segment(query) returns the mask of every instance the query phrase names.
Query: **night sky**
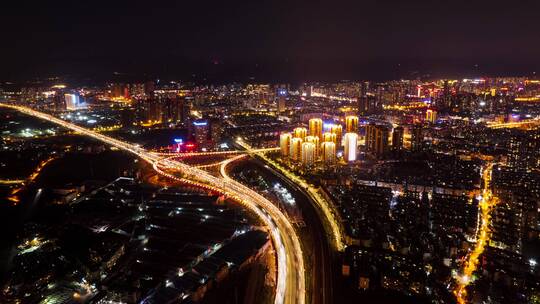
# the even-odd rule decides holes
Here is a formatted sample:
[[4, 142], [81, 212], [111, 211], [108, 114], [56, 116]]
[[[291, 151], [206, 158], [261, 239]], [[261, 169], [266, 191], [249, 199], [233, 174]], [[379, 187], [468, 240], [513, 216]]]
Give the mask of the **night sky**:
[[4, 1], [0, 6], [0, 81], [59, 75], [106, 77], [114, 72], [140, 77], [145, 76], [214, 81], [285, 81], [359, 79], [379, 80], [425, 76], [448, 77], [515, 75], [529, 76], [540, 69], [540, 1], [352, 1], [348, 2], [286, 1], [115, 1]]

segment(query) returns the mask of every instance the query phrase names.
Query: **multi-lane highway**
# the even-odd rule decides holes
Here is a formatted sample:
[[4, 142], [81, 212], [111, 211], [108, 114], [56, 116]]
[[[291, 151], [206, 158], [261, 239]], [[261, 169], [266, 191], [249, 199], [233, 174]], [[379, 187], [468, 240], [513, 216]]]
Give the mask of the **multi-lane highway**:
[[[247, 152], [244, 150], [230, 150], [226, 151], [222, 151], [200, 152], [187, 152], [183, 153], [155, 152], [154, 154], [165, 156], [173, 156], [177, 158], [189, 157], [198, 156], [210, 156], [227, 155], [240, 154], [244, 154]], [[277, 151], [281, 148], [277, 147], [275, 148], [267, 148], [255, 149], [249, 151], [255, 153]]]
[[[152, 164], [157, 172], [165, 176], [222, 193], [240, 203], [252, 211], [267, 225], [276, 250], [277, 264], [277, 279], [274, 303], [298, 303], [303, 304], [305, 300], [305, 281], [304, 258], [299, 238], [294, 228], [285, 215], [267, 199], [251, 189], [231, 179], [214, 176], [205, 171], [169, 158], [164, 158], [156, 153], [150, 152], [139, 146], [113, 138], [65, 121], [48, 114], [25, 107], [0, 103], [0, 106], [10, 108], [21, 112], [59, 125], [123, 150], [131, 153]], [[167, 172], [169, 168], [181, 173], [180, 177]]]
[[286, 187], [295, 200], [295, 207], [302, 211], [301, 212], [304, 225], [300, 225], [298, 229], [302, 236], [301, 238], [305, 248], [310, 248], [309, 252], [305, 252], [307, 257], [309, 254], [309, 266], [305, 268], [308, 275], [307, 285], [309, 291], [309, 303], [318, 304], [334, 303], [338, 298], [334, 292], [338, 286], [334, 286], [336, 273], [334, 267], [335, 258], [333, 248], [331, 243], [332, 237], [327, 234], [322, 222], [324, 218], [316, 211], [317, 205], [303, 189], [269, 166], [262, 160], [258, 158], [251, 158], [237, 163], [235, 169], [225, 167], [236, 160], [241, 160], [242, 156], [238, 156], [221, 164], [221, 175], [233, 178], [228, 171], [235, 172], [239, 172], [248, 168], [259, 173], [267, 183], [272, 184], [278, 183]]
[[524, 129], [532, 129], [538, 127], [540, 124], [540, 118], [536, 116], [536, 118], [519, 121], [515, 122], [495, 123], [489, 123], [488, 122], [487, 127], [491, 129], [509, 129], [513, 128]]

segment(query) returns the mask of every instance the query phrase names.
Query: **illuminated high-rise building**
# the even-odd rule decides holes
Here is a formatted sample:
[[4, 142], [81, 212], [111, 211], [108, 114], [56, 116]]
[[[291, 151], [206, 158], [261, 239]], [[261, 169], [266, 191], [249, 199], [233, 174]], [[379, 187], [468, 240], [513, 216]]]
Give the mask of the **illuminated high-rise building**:
[[285, 112], [286, 108], [286, 104], [287, 90], [284, 88], [278, 88], [276, 95], [277, 95], [277, 109], [278, 113], [282, 113]]
[[507, 165], [511, 170], [522, 171], [530, 171], [540, 169], [540, 130], [526, 131], [516, 130], [512, 132], [507, 145]]
[[66, 108], [68, 110], [76, 110], [80, 109], [85, 108], [85, 104], [81, 101], [80, 96], [77, 94], [71, 93], [67, 93], [64, 95]]
[[355, 161], [357, 157], [357, 153], [358, 135], [355, 133], [345, 133], [344, 138], [344, 152], [343, 156], [345, 160], [349, 162], [354, 161]]
[[64, 95], [66, 107], [67, 110], [73, 110], [77, 109], [77, 104], [79, 103], [79, 99], [77, 95], [75, 94], [69, 94], [67, 93]]
[[336, 135], [336, 148], [341, 147], [342, 143], [342, 126], [338, 124], [331, 126], [330, 131], [332, 133]]
[[368, 83], [363, 81], [360, 85], [360, 95], [358, 98], [358, 115], [361, 116], [367, 115], [369, 112], [369, 104], [367, 95], [368, 87]]
[[383, 97], [385, 89], [383, 85], [379, 84], [376, 87], [375, 99], [375, 103], [380, 107], [382, 107], [383, 103]]
[[140, 123], [144, 124], [148, 124], [150, 125], [160, 123], [162, 122], [163, 105], [158, 99], [151, 97], [153, 98], [145, 98], [147, 99], [137, 101], [136, 105], [139, 118], [138, 119]]
[[304, 142], [303, 144], [302, 142], [301, 155], [301, 161], [304, 166], [308, 167], [312, 166], [315, 162], [316, 158], [316, 152], [315, 154], [316, 147], [314, 143], [308, 142]]
[[110, 97], [116, 99], [128, 99], [131, 97], [130, 93], [130, 89], [129, 86], [123, 83], [115, 83], [110, 85]]
[[301, 156], [301, 152], [303, 140], [300, 138], [293, 137], [291, 140], [290, 147], [290, 153], [289, 153], [291, 160], [295, 161], [299, 161]]
[[218, 147], [221, 143], [223, 132], [223, 121], [217, 118], [213, 118], [209, 121], [210, 125], [210, 139], [215, 148], [219, 148]]
[[291, 145], [291, 141], [292, 137], [291, 133], [282, 133], [280, 136], [280, 144], [281, 156], [283, 157], [287, 157], [290, 155]]
[[335, 143], [330, 141], [331, 142], [325, 142], [321, 143], [322, 153], [321, 152], [323, 163], [326, 165], [331, 165], [335, 164], [336, 156], [336, 145]]
[[293, 133], [293, 137], [296, 138], [300, 138], [300, 139], [304, 140], [307, 135], [307, 129], [302, 127], [298, 127], [294, 129]]
[[188, 112], [188, 108], [185, 103], [185, 98], [178, 96], [156, 96], [156, 102], [161, 105], [161, 122], [179, 123], [177, 122], [183, 123], [187, 118], [189, 114]]
[[309, 120], [309, 135], [314, 136], [318, 136], [316, 137], [322, 138], [323, 127], [323, 123], [322, 119], [318, 118], [313, 118]]
[[206, 120], [201, 119], [193, 122], [193, 134], [198, 147], [201, 149], [206, 148], [208, 148], [209, 142], [209, 130], [210, 130], [208, 121]]
[[129, 96], [135, 98], [144, 98], [145, 96], [145, 90], [144, 83], [134, 83], [129, 85], [128, 84], [129, 92]]
[[332, 142], [336, 144], [337, 146], [337, 135], [333, 133], [329, 132], [324, 132], [323, 135], [322, 141], [325, 142]]
[[415, 125], [412, 127], [411, 134], [411, 150], [414, 151], [419, 151], [423, 150], [424, 146], [424, 131], [422, 126], [420, 125]]
[[404, 139], [404, 128], [400, 126], [393, 128], [392, 137], [392, 150], [396, 152], [400, 151], [403, 149]]
[[380, 158], [384, 156], [388, 151], [388, 143], [389, 131], [387, 127], [378, 125], [371, 124], [366, 127], [366, 151], [373, 156]]
[[380, 126], [377, 130], [375, 141], [375, 148], [374, 152], [377, 157], [383, 157], [388, 152], [389, 148], [389, 141], [388, 141], [390, 134], [388, 127], [384, 126]]
[[372, 124], [370, 124], [365, 126], [365, 152], [370, 153], [374, 150], [374, 148], [375, 142], [374, 144], [375, 137], [374, 132], [375, 134], [375, 129], [376, 125]]
[[357, 133], [358, 131], [358, 120], [359, 122], [358, 116], [347, 116], [345, 120], [346, 130], [347, 133]]
[[285, 98], [281, 97], [278, 100], [278, 112], [281, 113], [285, 112], [286, 108]]
[[426, 114], [425, 121], [431, 123], [435, 123], [435, 122], [437, 119], [437, 112], [435, 110], [429, 109], [426, 112]]
[[319, 152], [320, 142], [319, 137], [309, 135], [311, 136], [306, 136], [305, 141], [306, 142], [313, 143], [315, 146], [315, 157], [317, 160], [319, 156]]

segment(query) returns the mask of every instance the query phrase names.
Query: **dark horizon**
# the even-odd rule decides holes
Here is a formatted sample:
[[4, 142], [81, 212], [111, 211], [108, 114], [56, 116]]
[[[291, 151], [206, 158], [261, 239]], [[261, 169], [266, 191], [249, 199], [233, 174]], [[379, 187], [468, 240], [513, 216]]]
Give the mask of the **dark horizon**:
[[284, 82], [362, 80], [378, 81], [409, 78], [451, 78], [493, 76], [535, 76], [540, 67], [540, 42], [537, 37], [539, 2], [526, 1], [510, 5], [502, 1], [479, 1], [472, 4], [461, 0], [442, 5], [425, 1], [377, 3], [373, 1], [328, 3], [286, 3], [240, 1], [237, 5], [222, 3], [175, 3], [135, 1], [76, 3], [68, 1], [56, 1], [52, 3], [6, 3], [0, 14], [4, 45], [0, 51], [0, 81], [20, 81], [53, 76], [71, 75], [80, 78], [107, 81], [117, 72], [140, 78], [162, 78], [201, 82]]

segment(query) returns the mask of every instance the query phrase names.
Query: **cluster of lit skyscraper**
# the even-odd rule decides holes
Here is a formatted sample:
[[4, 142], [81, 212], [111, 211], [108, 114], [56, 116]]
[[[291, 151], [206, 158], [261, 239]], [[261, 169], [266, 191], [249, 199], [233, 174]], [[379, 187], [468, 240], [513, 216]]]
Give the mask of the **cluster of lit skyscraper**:
[[[400, 125], [383, 124], [372, 122], [363, 126], [360, 136], [359, 116], [350, 115], [345, 117], [344, 122], [325, 123], [321, 118], [311, 118], [308, 122], [308, 128], [302, 127], [296, 127], [290, 132], [280, 133], [280, 146], [282, 158], [296, 164], [300, 164], [305, 167], [312, 167], [318, 164], [329, 166], [335, 165], [339, 159], [345, 163], [356, 161], [362, 144], [364, 153], [370, 158], [379, 160], [387, 158], [390, 152], [394, 153], [400, 153], [404, 147], [405, 128]], [[408, 128], [408, 144], [413, 151], [419, 150], [424, 138], [422, 124], [416, 124]], [[437, 111], [433, 109], [426, 109], [424, 123], [433, 124], [437, 119]]]
[[358, 116], [347, 116], [345, 120], [345, 134], [343, 134], [343, 126], [339, 123], [323, 123], [323, 120], [319, 118], [313, 118], [308, 121], [308, 130], [304, 127], [297, 127], [291, 132], [285, 132], [280, 135], [280, 147], [282, 157], [296, 163], [300, 163], [306, 167], [312, 167], [317, 163], [321, 163], [326, 166], [330, 166], [335, 165], [338, 159], [338, 151], [343, 150], [343, 160], [347, 162], [355, 161], [357, 157], [358, 135]]

